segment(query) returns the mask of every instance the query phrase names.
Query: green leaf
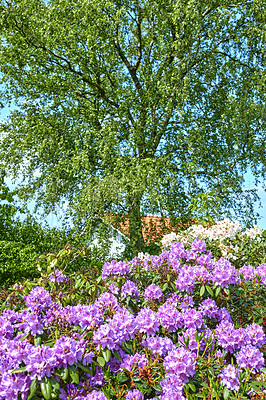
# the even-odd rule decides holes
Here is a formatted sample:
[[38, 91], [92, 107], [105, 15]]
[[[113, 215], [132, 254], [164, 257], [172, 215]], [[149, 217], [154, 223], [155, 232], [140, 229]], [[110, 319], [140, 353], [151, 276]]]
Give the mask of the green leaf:
[[79, 382], [79, 375], [76, 370], [75, 366], [68, 366], [68, 369], [70, 376], [74, 383], [78, 384]]
[[97, 361], [101, 367], [104, 367], [105, 363], [105, 359], [104, 358], [99, 356], [98, 358], [97, 356]]
[[221, 287], [219, 285], [216, 289], [215, 294], [216, 297], [218, 297], [218, 295], [219, 295], [221, 291]]
[[106, 362], [109, 362], [111, 357], [111, 351], [108, 349], [106, 349], [102, 351], [103, 355], [103, 356]]
[[203, 285], [200, 290], [200, 296], [202, 297], [204, 295], [205, 291], [205, 286]]
[[51, 396], [51, 394], [52, 388], [50, 380], [45, 376], [41, 382], [40, 385], [41, 391], [43, 396], [46, 400], [50, 400]]
[[168, 283], [167, 282], [163, 285], [162, 290], [162, 292], [165, 292], [168, 287]]
[[36, 336], [34, 339], [34, 346], [41, 345], [42, 340], [41, 336]]
[[224, 387], [223, 394], [224, 400], [227, 400], [230, 395], [230, 392], [227, 387]]
[[30, 392], [27, 398], [27, 400], [33, 399], [32, 398], [34, 395], [38, 387], [38, 381], [36, 377], [31, 383], [30, 388]]
[[112, 350], [114, 356], [117, 360], [121, 361], [121, 358], [118, 352], [116, 351], [118, 350], [113, 349], [115, 350]]
[[26, 371], [25, 367], [21, 367], [21, 368], [16, 369], [10, 372], [15, 373], [19, 373], [26, 372]]
[[229, 288], [224, 288], [224, 292], [229, 296], [230, 295], [230, 291]]
[[210, 286], [206, 286], [206, 289], [211, 296], [213, 296], [214, 293], [213, 292], [212, 288]]

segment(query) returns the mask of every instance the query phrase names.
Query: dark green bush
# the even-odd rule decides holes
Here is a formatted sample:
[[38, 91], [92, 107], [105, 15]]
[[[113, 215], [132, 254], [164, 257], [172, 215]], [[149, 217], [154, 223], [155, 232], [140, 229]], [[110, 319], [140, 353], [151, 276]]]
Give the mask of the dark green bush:
[[0, 285], [3, 289], [17, 282], [19, 282], [26, 278], [31, 279], [40, 276], [40, 272], [38, 271], [37, 266], [36, 258], [38, 255], [36, 251], [35, 246], [31, 245], [26, 245], [22, 243], [6, 241], [0, 241]]

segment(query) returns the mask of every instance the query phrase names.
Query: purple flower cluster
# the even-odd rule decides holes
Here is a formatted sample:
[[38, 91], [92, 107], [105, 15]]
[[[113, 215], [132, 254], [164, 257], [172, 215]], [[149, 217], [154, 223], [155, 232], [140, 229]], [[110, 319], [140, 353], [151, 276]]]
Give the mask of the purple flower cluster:
[[144, 400], [144, 396], [142, 392], [137, 389], [133, 389], [135, 390], [130, 390], [125, 397], [126, 400]]
[[240, 281], [236, 268], [226, 259], [222, 258], [216, 263], [215, 267], [212, 272], [212, 282], [216, 285], [222, 286], [220, 287], [222, 288], [228, 288], [229, 284], [236, 285], [240, 283]]
[[238, 391], [239, 389], [239, 378], [240, 370], [233, 365], [230, 364], [223, 368], [223, 369], [220, 375], [219, 375], [224, 386], [231, 390]]
[[178, 311], [175, 307], [168, 302], [167, 302], [158, 308], [157, 317], [161, 325], [165, 328], [170, 332], [176, 331], [184, 326], [184, 321], [182, 313]]
[[157, 286], [153, 283], [152, 283], [145, 289], [144, 296], [146, 300], [146, 301], [153, 300], [158, 300], [160, 303], [161, 299], [162, 301], [163, 293], [160, 287]]
[[27, 297], [26, 300], [26, 306], [35, 312], [39, 312], [46, 309], [51, 303], [51, 297], [48, 291], [46, 290], [42, 287], [36, 286]]
[[102, 349], [108, 348], [110, 350], [119, 349], [119, 345], [123, 344], [126, 341], [132, 339], [138, 330], [138, 324], [133, 315], [126, 309], [121, 309], [121, 311], [116, 312], [110, 322], [100, 326], [93, 334], [93, 341], [95, 345], [101, 345]]
[[159, 326], [160, 324], [157, 315], [150, 309], [148, 308], [144, 308], [140, 310], [141, 311], [137, 314], [136, 321], [140, 333], [145, 333], [148, 335], [155, 335], [159, 330]]
[[55, 270], [50, 276], [50, 280], [53, 282], [55, 282], [56, 280], [57, 283], [68, 282], [70, 281], [70, 279], [66, 277], [66, 276], [63, 272], [59, 270]]
[[130, 271], [130, 267], [129, 263], [123, 261], [119, 261], [113, 260], [111, 262], [107, 262], [103, 265], [102, 270], [102, 278], [104, 279], [110, 276], [119, 275], [127, 275]]
[[168, 353], [176, 348], [174, 344], [170, 338], [166, 337], [154, 336], [150, 336], [140, 344], [145, 345], [150, 351], [151, 349], [152, 354], [155, 355], [157, 354], [162, 357], [165, 357]]
[[265, 364], [263, 354], [255, 347], [251, 345], [247, 345], [243, 347], [242, 347], [240, 351], [238, 353], [236, 357], [237, 364], [241, 367], [244, 368], [249, 368], [254, 373], [255, 373], [261, 370]]
[[138, 287], [137, 287], [135, 283], [129, 280], [127, 280], [125, 284], [122, 286], [121, 291], [121, 297], [124, 298], [127, 296], [130, 296], [134, 298], [134, 297], [138, 298], [140, 295], [140, 291]]
[[174, 350], [170, 351], [166, 357], [163, 364], [166, 372], [172, 374], [176, 374], [178, 378], [180, 378], [184, 382], [189, 382], [189, 377], [195, 375], [195, 362], [193, 353], [188, 350], [185, 347], [181, 346]]

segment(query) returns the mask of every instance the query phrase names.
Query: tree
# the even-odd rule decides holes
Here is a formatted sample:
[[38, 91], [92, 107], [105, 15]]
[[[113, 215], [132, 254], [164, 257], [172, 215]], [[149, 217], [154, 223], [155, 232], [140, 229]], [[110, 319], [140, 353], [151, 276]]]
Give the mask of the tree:
[[222, 217], [232, 210], [248, 223], [254, 215], [253, 202], [256, 197], [254, 192], [248, 193], [243, 190], [244, 174], [249, 166], [257, 179], [265, 176], [264, 66], [264, 44], [265, 2], [261, 0], [229, 1], [136, 0], [132, 1], [116, 0], [1, 0], [1, 48], [0, 65], [3, 87], [1, 103], [14, 102], [16, 109], [1, 127], [7, 134], [1, 145], [1, 163], [14, 176], [23, 175], [24, 181], [20, 189], [20, 196], [26, 198], [34, 195], [39, 205], [44, 205], [47, 211], [66, 200], [75, 220], [93, 224], [94, 219], [107, 213], [129, 218], [131, 243], [134, 253], [144, 248], [141, 228], [141, 214], [150, 212], [175, 217], [193, 217], [189, 205], [202, 197], [207, 205], [206, 198], [217, 199], [216, 207]]

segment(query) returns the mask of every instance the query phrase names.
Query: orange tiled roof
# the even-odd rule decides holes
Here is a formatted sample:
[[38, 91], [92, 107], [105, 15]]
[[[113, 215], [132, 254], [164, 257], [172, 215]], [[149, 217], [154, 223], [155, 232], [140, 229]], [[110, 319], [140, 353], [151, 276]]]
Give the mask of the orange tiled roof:
[[[142, 216], [142, 232], [145, 244], [150, 244], [161, 239], [165, 235], [174, 231], [185, 229], [191, 224], [189, 223], [185, 223], [177, 225], [176, 224], [174, 228], [170, 222], [170, 218], [163, 218], [159, 216]], [[130, 237], [129, 232], [129, 219], [125, 218], [123, 222], [116, 223], [116, 228], [123, 234], [128, 237]]]

